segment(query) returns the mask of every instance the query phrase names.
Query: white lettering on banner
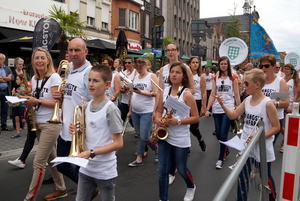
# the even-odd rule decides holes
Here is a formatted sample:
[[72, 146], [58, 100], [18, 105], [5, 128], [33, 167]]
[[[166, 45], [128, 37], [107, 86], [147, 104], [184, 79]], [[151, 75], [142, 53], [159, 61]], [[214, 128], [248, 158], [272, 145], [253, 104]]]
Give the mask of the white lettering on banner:
[[43, 39], [42, 41], [43, 47], [47, 48], [48, 40], [49, 35], [48, 34], [49, 31], [48, 30], [50, 26], [50, 24], [49, 26], [50, 20], [49, 22], [50, 18], [46, 18], [44, 21], [43, 30]]

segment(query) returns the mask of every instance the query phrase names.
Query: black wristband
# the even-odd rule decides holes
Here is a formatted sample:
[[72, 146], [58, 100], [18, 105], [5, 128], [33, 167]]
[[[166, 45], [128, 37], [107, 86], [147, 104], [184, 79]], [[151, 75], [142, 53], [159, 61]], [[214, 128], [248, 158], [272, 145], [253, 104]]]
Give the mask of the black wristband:
[[96, 156], [94, 152], [93, 153], [93, 149], [89, 150], [91, 151], [90, 156], [91, 160], [92, 159]]

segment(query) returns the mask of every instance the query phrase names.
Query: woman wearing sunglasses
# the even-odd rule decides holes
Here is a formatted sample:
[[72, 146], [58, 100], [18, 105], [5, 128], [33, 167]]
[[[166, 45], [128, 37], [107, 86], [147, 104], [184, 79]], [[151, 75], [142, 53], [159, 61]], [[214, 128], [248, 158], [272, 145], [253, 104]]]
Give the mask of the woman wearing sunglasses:
[[[215, 96], [217, 93], [222, 95], [224, 100], [224, 104], [229, 108], [233, 109], [235, 104], [240, 106], [240, 97], [239, 92], [238, 81], [237, 77], [233, 76], [230, 65], [229, 57], [224, 56], [219, 59], [218, 63], [219, 69], [219, 73], [213, 80], [213, 84], [212, 89], [206, 109], [205, 117], [209, 117], [210, 114], [209, 109], [213, 102], [212, 110], [213, 116], [215, 123], [215, 127], [216, 135], [217, 139], [223, 141], [227, 141], [228, 137], [228, 133], [230, 128], [231, 120], [227, 116], [218, 101], [215, 100]], [[217, 163], [215, 168], [220, 169], [223, 167], [224, 161], [229, 153], [228, 148], [226, 145], [220, 143], [220, 150]]]
[[[260, 58], [260, 63], [259, 68], [263, 70], [263, 71], [266, 75], [266, 82], [262, 90], [265, 96], [270, 97], [273, 92], [289, 92], [288, 87], [285, 80], [280, 77], [276, 75], [274, 70], [276, 66], [276, 57], [273, 55], [266, 54]], [[276, 99], [271, 99], [274, 103], [274, 104], [277, 109], [278, 116], [280, 124], [280, 128], [284, 127], [283, 126], [284, 113], [284, 109], [287, 109], [289, 105], [289, 98], [285, 100], [276, 101]], [[273, 146], [275, 144], [276, 140], [280, 133], [280, 130], [279, 132], [275, 134], [275, 138], [273, 142]]]

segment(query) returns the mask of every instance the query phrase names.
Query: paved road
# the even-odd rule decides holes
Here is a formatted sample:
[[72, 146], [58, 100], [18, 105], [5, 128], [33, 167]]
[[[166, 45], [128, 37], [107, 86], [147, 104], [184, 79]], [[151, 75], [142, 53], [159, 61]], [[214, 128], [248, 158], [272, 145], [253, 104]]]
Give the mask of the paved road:
[[[124, 136], [124, 148], [118, 152], [118, 166], [119, 176], [117, 180], [116, 195], [116, 200], [123, 201], [151, 201], [158, 200], [157, 164], [154, 160], [154, 153], [150, 151], [148, 155], [144, 160], [144, 165], [139, 167], [129, 167], [126, 165], [134, 160], [135, 144], [136, 140], [134, 137], [132, 129], [128, 128]], [[216, 139], [212, 134], [214, 127], [212, 118], [201, 118], [201, 131], [207, 144], [207, 152], [202, 152], [194, 136], [192, 136], [192, 141], [191, 154], [188, 160], [188, 165], [194, 178], [197, 188], [194, 201], [211, 201], [231, 170], [227, 166], [235, 163], [235, 150], [231, 150], [231, 153], [225, 162], [224, 168], [220, 170], [215, 169], [215, 164], [217, 160], [219, 145]], [[13, 132], [3, 132], [0, 136], [0, 149], [3, 153], [0, 159], [0, 201], [17, 201], [22, 200], [27, 192], [32, 175], [32, 163], [34, 151], [30, 155], [27, 161], [25, 169], [18, 169], [9, 165], [6, 160], [15, 159], [19, 155], [24, 143], [25, 135], [20, 138], [11, 140], [9, 137]], [[184, 182], [180, 176], [176, 175], [176, 179], [169, 189], [169, 199], [172, 201], [179, 201], [183, 199], [186, 189]], [[283, 137], [280, 136], [275, 147], [277, 160], [272, 166], [272, 173], [275, 179], [277, 190], [279, 189], [281, 168], [282, 154], [278, 153], [280, 147], [279, 143]], [[60, 199], [62, 201], [68, 201], [75, 200], [76, 194], [76, 185], [67, 178], [65, 178], [67, 189], [69, 193], [68, 197]], [[37, 201], [43, 200], [43, 197], [52, 191], [54, 187], [53, 183], [48, 185], [43, 185], [40, 192]], [[50, 174], [48, 168], [46, 174]], [[230, 138], [234, 135], [230, 133]], [[99, 198], [94, 200], [101, 200]]]

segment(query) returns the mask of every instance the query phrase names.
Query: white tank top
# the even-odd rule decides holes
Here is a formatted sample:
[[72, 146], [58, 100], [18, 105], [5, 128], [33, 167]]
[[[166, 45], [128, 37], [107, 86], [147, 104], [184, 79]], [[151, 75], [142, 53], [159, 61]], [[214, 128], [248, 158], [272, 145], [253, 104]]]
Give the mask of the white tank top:
[[[122, 98], [121, 103], [128, 104], [129, 104], [129, 92], [122, 94]], [[134, 69], [130, 75], [127, 75], [127, 70], [124, 71], [125, 74], [132, 82], [134, 78], [136, 73], [136, 69]]]
[[[232, 110], [234, 106], [234, 100], [233, 85], [233, 81], [228, 77], [224, 80], [218, 77], [216, 77], [216, 92], [222, 95], [224, 104], [230, 109]], [[224, 111], [217, 100], [215, 100], [212, 109], [212, 113], [221, 114], [221, 113], [225, 113]]]
[[194, 83], [196, 91], [195, 92], [193, 95], [195, 99], [196, 100], [200, 100], [202, 99], [201, 86], [201, 77], [197, 74], [195, 75], [193, 75]]
[[[264, 126], [265, 132], [266, 132], [272, 128], [272, 126], [267, 115], [266, 109], [266, 105], [268, 101], [272, 101], [268, 97], [264, 98], [259, 104], [255, 106], [251, 106], [250, 104], [250, 100], [253, 96], [249, 96], [246, 98], [245, 105], [245, 114], [243, 132], [241, 136], [241, 139], [244, 143], [250, 134], [254, 135], [256, 132], [258, 128], [254, 128], [254, 133], [252, 130], [258, 119], [261, 117], [263, 122], [264, 122]], [[271, 162], [275, 160], [274, 147], [273, 148], [274, 135], [266, 139], [266, 150], [267, 162]], [[250, 155], [250, 157], [254, 158], [257, 162], [260, 162], [259, 144], [256, 144], [254, 149], [253, 150]]]
[[[132, 99], [132, 111], [139, 114], [153, 112], [154, 105], [155, 101], [154, 97], [150, 96], [147, 96], [133, 92]], [[141, 90], [142, 91], [149, 92], [153, 91], [152, 86], [152, 84], [150, 80], [152, 73], [148, 73], [148, 75], [140, 80], [139, 75], [136, 76], [133, 83], [133, 86]]]
[[[265, 84], [263, 88], [262, 87], [262, 92], [263, 92], [265, 96], [270, 97], [273, 92], [280, 92], [280, 80], [283, 78], [281, 78], [277, 76], [276, 76], [275, 80], [271, 83], [269, 84]], [[278, 117], [279, 119], [283, 119], [284, 117], [284, 109], [282, 108], [277, 108]], [[277, 100], [273, 99], [271, 100], [274, 102]]]
[[88, 100], [89, 102], [88, 97], [86, 97], [87, 93], [86, 92], [88, 89], [84, 82], [85, 82], [84, 77], [86, 71], [90, 70], [92, 66], [87, 66], [84, 70], [80, 71], [76, 71], [76, 73], [72, 73], [72, 71], [69, 73], [65, 87], [64, 93], [64, 97], [62, 110], [63, 114], [63, 121], [62, 130], [60, 134], [61, 137], [66, 141], [70, 141], [72, 140], [72, 136], [69, 132], [69, 126], [73, 121], [73, 115], [75, 106], [81, 104], [82, 100], [81, 96], [85, 98], [83, 100], [85, 104]]
[[[167, 127], [167, 129], [169, 134], [166, 140], [168, 143], [174, 146], [182, 148], [186, 148], [191, 146], [190, 131], [189, 132], [190, 124], [180, 124], [182, 125], [178, 125]], [[169, 93], [170, 87], [170, 86], [164, 89], [163, 100], [165, 102]], [[182, 93], [178, 100], [178, 101], [183, 103], [186, 104], [183, 99], [184, 93], [186, 92], [187, 88], [185, 88]], [[172, 115], [172, 116], [177, 119], [179, 119], [179, 116], [175, 114]], [[163, 116], [166, 114], [166, 109], [165, 111], [164, 109]], [[185, 118], [189, 117], [189, 114], [185, 117]], [[176, 98], [178, 97], [173, 97]]]
[[169, 73], [170, 69], [169, 71], [169, 64], [167, 64], [163, 67], [162, 78], [163, 76], [163, 81], [164, 89], [169, 86], [170, 86], [168, 83], [168, 79], [170, 71]]
[[213, 76], [210, 72], [208, 76], [205, 74], [206, 84], [206, 90], [211, 90], [212, 88]]
[[292, 106], [294, 99], [294, 80], [292, 79], [290, 79], [287, 83], [288, 88], [289, 92], [290, 101], [289, 106]]
[[[106, 90], [106, 96], [109, 98], [107, 99], [111, 99], [115, 93], [114, 86], [114, 80], [116, 75], [113, 71], [112, 76], [112, 78], [110, 87]], [[113, 103], [117, 106], [117, 98]]]
[[[88, 150], [100, 148], [113, 142], [113, 137], [111, 133], [107, 122], [106, 115], [106, 111], [108, 107], [113, 102], [108, 101], [102, 109], [97, 112], [90, 112], [90, 106], [93, 100], [91, 100], [87, 105], [85, 112], [86, 134], [85, 149]], [[89, 158], [89, 162], [86, 168], [81, 167], [79, 171], [84, 174], [97, 179], [107, 180], [118, 176], [117, 171], [117, 162], [116, 158], [115, 151], [104, 154], [97, 155], [92, 159]]]

